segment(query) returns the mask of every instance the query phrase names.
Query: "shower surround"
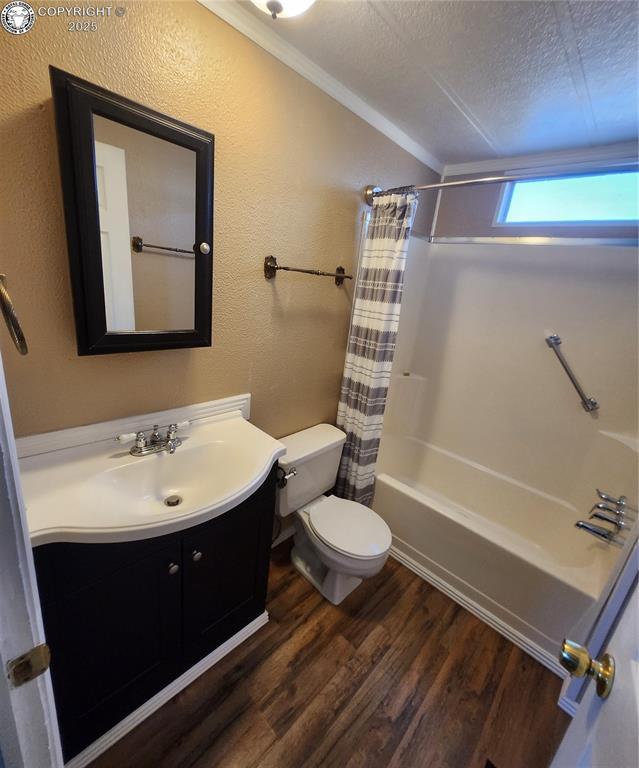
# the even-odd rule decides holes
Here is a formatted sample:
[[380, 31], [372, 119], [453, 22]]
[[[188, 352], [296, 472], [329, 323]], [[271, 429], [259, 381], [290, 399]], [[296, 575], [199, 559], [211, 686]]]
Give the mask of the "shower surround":
[[[434, 244], [413, 237], [407, 262], [402, 314], [377, 467], [374, 509], [387, 521], [393, 533], [393, 555], [488, 622], [558, 674], [557, 651], [565, 634], [577, 639], [585, 637], [629, 550], [605, 543], [574, 527], [597, 500], [595, 487], [637, 502], [637, 328], [634, 310], [637, 284], [636, 252], [632, 247], [608, 246]], [[601, 403], [597, 414], [586, 413], [544, 339], [555, 331], [564, 338], [565, 350], [583, 382]]]

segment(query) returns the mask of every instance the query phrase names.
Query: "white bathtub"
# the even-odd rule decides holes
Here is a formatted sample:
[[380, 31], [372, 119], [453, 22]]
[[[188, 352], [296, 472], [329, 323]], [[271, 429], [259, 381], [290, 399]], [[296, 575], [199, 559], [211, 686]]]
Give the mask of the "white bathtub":
[[555, 658], [564, 636], [579, 637], [594, 618], [598, 599], [606, 589], [619, 559], [619, 550], [573, 527], [576, 520], [584, 517], [583, 510], [418, 439], [383, 436], [373, 508], [387, 521], [394, 535], [392, 555], [484, 620], [558, 674], [562, 672]]

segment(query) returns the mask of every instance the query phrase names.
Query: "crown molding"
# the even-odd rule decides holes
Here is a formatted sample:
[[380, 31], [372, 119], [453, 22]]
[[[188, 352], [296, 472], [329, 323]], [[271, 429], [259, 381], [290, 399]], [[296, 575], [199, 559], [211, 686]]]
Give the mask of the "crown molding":
[[446, 165], [443, 170], [443, 176], [447, 178], [453, 176], [495, 171], [533, 170], [540, 168], [551, 168], [578, 164], [601, 163], [617, 161], [636, 161], [639, 147], [635, 141], [614, 144], [517, 156], [497, 158], [480, 161]]
[[296, 48], [278, 36], [274, 31], [241, 7], [233, 0], [198, 0], [199, 3], [248, 38], [330, 96], [387, 137], [396, 144], [435, 171], [441, 173], [444, 165], [425, 148], [413, 139], [388, 118], [369, 105], [360, 97], [304, 55]]

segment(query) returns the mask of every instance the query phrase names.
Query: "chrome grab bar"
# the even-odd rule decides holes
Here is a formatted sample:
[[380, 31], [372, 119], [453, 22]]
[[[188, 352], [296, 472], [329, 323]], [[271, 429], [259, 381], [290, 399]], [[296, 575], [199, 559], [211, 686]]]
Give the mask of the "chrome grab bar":
[[0, 307], [10, 334], [18, 351], [25, 356], [28, 352], [28, 346], [21, 327], [11, 299], [6, 287], [6, 274], [0, 274]]
[[559, 361], [574, 387], [580, 397], [582, 405], [585, 411], [592, 412], [599, 408], [598, 402], [593, 398], [586, 395], [567, 362], [559, 346], [562, 342], [561, 338], [554, 333], [545, 339], [546, 343], [555, 353]]

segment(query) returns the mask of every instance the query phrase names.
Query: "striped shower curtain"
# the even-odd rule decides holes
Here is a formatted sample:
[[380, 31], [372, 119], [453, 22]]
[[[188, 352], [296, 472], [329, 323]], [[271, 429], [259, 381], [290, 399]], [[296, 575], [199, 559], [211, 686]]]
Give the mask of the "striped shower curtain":
[[418, 201], [416, 193], [396, 191], [375, 198], [361, 255], [336, 424], [348, 434], [339, 469], [336, 490], [338, 496], [370, 505], [374, 496], [375, 466], [380, 440], [400, 314], [404, 272], [411, 228]]

